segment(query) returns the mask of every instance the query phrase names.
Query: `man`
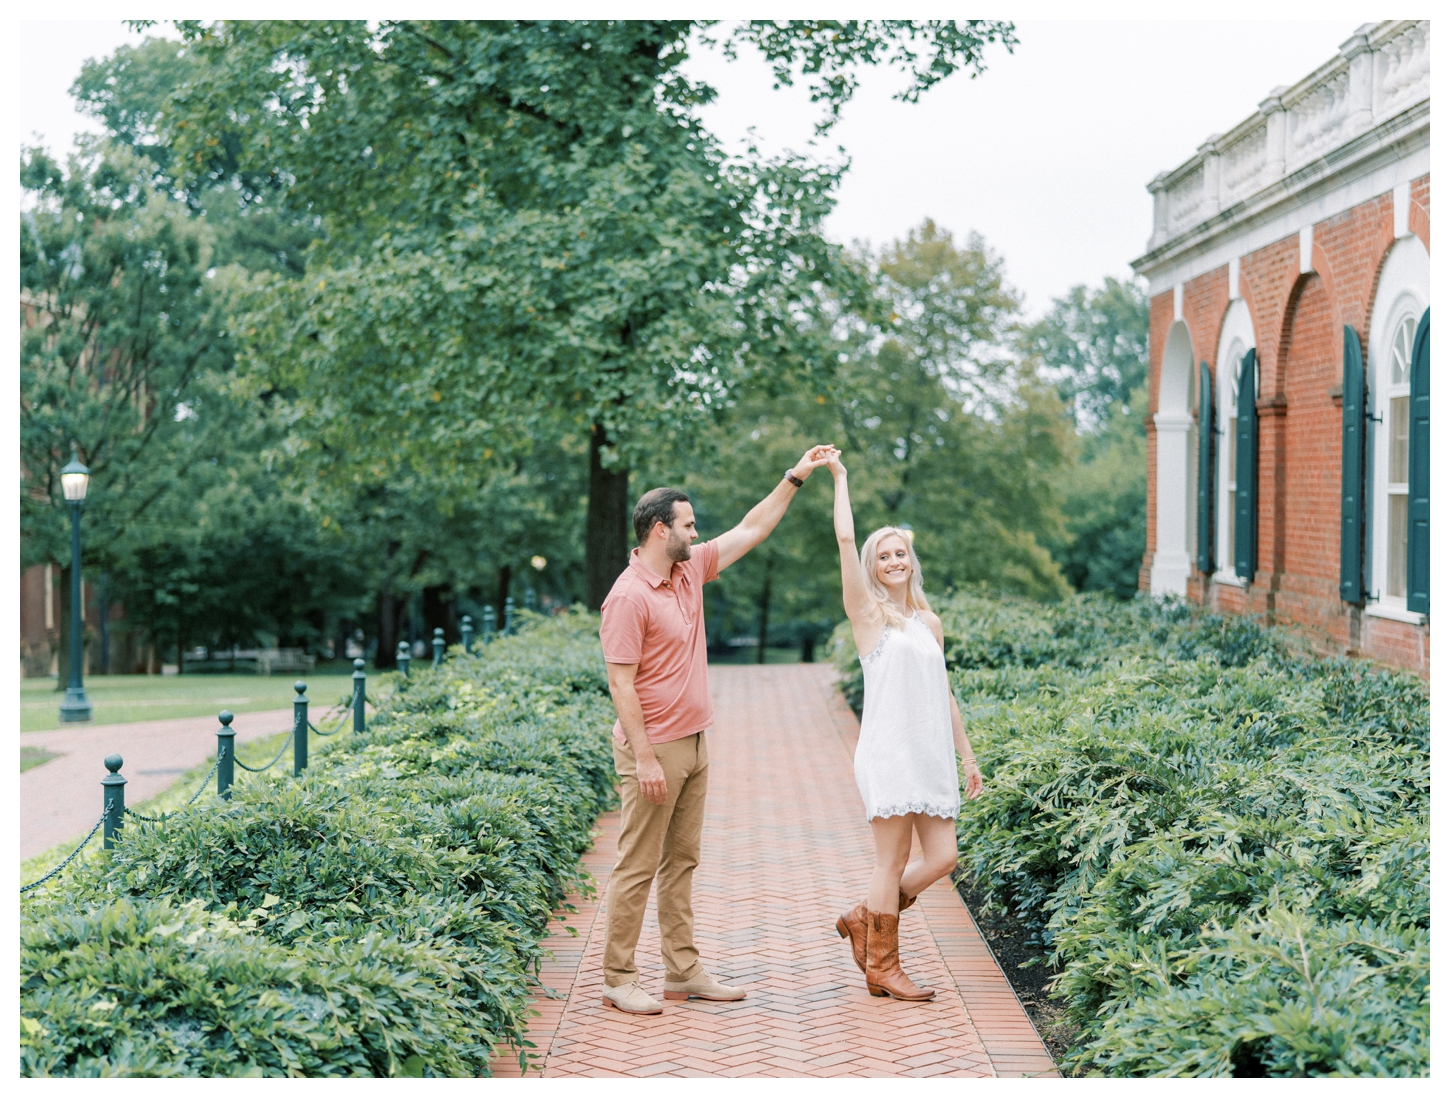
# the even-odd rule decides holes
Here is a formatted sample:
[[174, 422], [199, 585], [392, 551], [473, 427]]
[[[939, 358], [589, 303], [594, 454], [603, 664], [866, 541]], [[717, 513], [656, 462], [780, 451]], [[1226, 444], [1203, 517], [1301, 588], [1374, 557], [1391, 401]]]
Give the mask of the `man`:
[[634, 957], [651, 883], [658, 878], [657, 899], [666, 999], [739, 1000], [747, 992], [717, 983], [701, 965], [693, 937], [692, 875], [699, 859], [708, 767], [705, 732], [714, 722], [708, 682], [702, 587], [771, 534], [806, 478], [835, 451], [826, 444], [811, 448], [767, 497], [734, 528], [692, 552], [691, 544], [698, 536], [689, 497], [675, 488], [656, 488], [640, 498], [632, 517], [638, 545], [602, 606], [601, 639], [618, 720], [613, 730], [615, 767], [621, 781], [622, 825], [616, 862], [606, 889], [607, 918], [604, 957], [604, 1003], [631, 1014], [659, 1014], [664, 1007], [641, 988]]

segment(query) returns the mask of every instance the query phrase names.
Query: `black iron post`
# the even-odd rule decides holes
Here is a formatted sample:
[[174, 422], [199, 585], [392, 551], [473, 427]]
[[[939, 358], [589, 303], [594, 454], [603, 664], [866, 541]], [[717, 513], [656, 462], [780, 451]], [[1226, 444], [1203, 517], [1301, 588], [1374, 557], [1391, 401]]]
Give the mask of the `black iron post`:
[[495, 628], [496, 612], [493, 606], [489, 605], [484, 608], [483, 615], [483, 642], [485, 646], [493, 641], [495, 633]]
[[128, 781], [118, 773], [124, 763], [122, 757], [116, 753], [105, 757], [104, 764], [109, 772], [101, 782], [103, 789], [103, 810], [105, 814], [105, 821], [103, 829], [103, 848], [108, 850], [112, 848], [115, 836], [121, 831], [124, 822], [125, 806], [124, 787]]
[[230, 711], [223, 710], [218, 714], [222, 726], [217, 733], [217, 791], [219, 796], [229, 800], [234, 777], [234, 745], [235, 731], [230, 726], [234, 717]]
[[502, 632], [505, 636], [512, 635], [516, 626], [515, 604], [512, 595], [505, 598], [505, 607], [503, 627]]
[[59, 717], [63, 723], [89, 721], [92, 717], [92, 707], [83, 687], [83, 635], [81, 563], [81, 501], [73, 499], [70, 503], [72, 533], [71, 542], [69, 679], [65, 697], [60, 707]]
[[441, 666], [444, 661], [444, 656], [446, 645], [444, 638], [444, 630], [438, 626], [434, 631], [432, 642], [433, 658], [432, 666], [435, 670]]
[[294, 683], [294, 689], [298, 695], [294, 700], [294, 725], [293, 736], [294, 758], [294, 776], [300, 776], [308, 764], [309, 700], [306, 696], [307, 683], [300, 680]]
[[358, 658], [354, 660], [352, 709], [353, 707], [353, 731], [359, 733], [365, 731], [366, 723], [365, 713], [366, 685], [365, 660]]
[[410, 675], [411, 651], [408, 641], [399, 641], [396, 658], [400, 672], [406, 677]]
[[472, 647], [474, 632], [471, 616], [465, 614], [461, 620], [460, 628], [461, 638], [465, 653], [472, 654]]

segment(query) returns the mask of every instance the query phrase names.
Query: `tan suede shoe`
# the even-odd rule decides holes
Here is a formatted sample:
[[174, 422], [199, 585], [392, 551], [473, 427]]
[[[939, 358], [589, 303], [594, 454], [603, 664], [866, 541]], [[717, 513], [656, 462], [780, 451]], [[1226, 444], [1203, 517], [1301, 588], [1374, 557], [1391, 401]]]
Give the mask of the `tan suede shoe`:
[[644, 1015], [659, 1014], [663, 1012], [663, 1006], [643, 991], [638, 981], [634, 981], [615, 987], [605, 985], [603, 989], [603, 1000], [605, 1005], [612, 1006], [627, 1013]]
[[737, 1001], [745, 998], [747, 994], [745, 989], [718, 984], [703, 968], [697, 976], [688, 981], [680, 982], [666, 981], [664, 995], [665, 1000], [686, 1000], [692, 997], [713, 1001]]

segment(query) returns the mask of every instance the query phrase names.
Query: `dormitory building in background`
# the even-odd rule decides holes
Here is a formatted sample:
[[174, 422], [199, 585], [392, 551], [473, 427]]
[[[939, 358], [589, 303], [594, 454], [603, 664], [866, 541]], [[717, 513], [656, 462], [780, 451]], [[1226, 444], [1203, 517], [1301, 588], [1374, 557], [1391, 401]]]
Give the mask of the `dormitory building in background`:
[[1224, 612], [1258, 614], [1307, 634], [1319, 650], [1372, 658], [1429, 674], [1430, 102], [1430, 22], [1388, 21], [1360, 27], [1330, 60], [1293, 86], [1275, 88], [1251, 117], [1205, 141], [1190, 160], [1152, 180], [1153, 224], [1147, 252], [1132, 265], [1150, 284], [1147, 540], [1139, 586], [1156, 594], [1176, 594]]

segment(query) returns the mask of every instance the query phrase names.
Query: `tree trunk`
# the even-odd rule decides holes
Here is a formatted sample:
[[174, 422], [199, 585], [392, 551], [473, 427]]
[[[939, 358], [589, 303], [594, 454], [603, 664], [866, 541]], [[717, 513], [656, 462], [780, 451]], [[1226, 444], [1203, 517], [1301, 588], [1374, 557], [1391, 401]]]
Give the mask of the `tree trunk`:
[[[443, 598], [445, 589], [444, 585], [428, 585], [423, 588], [421, 595], [421, 610], [423, 622], [423, 640], [430, 646], [429, 650], [431, 654], [431, 644], [435, 628], [446, 626]], [[445, 640], [448, 639], [445, 630]]]
[[762, 664], [766, 663], [766, 654], [768, 635], [769, 615], [771, 595], [773, 558], [767, 557], [765, 563], [765, 574], [759, 601], [759, 613], [757, 663]]
[[57, 576], [57, 584], [55, 601], [56, 611], [57, 644], [56, 655], [57, 677], [56, 691], [63, 693], [69, 680], [70, 624], [70, 573], [69, 566], [59, 566], [53, 570]]
[[397, 612], [393, 591], [391, 575], [385, 573], [381, 589], [378, 595], [378, 646], [374, 661], [377, 670], [396, 668], [397, 630]]
[[98, 603], [99, 641], [100, 646], [99, 659], [99, 673], [104, 674], [109, 674], [109, 628], [108, 623], [109, 611], [107, 574], [103, 571], [100, 576]]
[[619, 574], [628, 566], [629, 554], [627, 531], [629, 512], [628, 468], [604, 469], [601, 462], [601, 450], [610, 443], [602, 425], [595, 424], [591, 430], [590, 450], [589, 493], [586, 524], [586, 604], [589, 609], [598, 611]]

